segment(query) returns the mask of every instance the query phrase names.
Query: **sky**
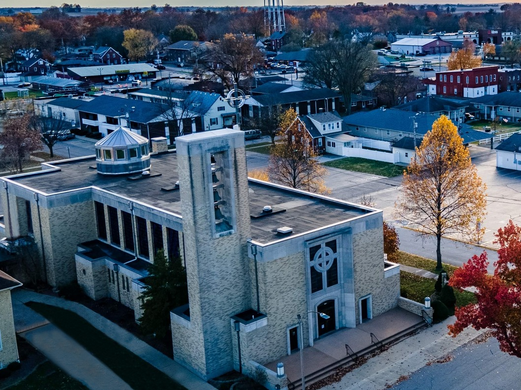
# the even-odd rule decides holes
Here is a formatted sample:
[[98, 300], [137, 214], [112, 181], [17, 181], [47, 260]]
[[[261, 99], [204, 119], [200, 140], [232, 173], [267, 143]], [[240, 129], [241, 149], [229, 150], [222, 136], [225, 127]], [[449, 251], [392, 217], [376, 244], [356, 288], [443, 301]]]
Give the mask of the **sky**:
[[[172, 7], [180, 6], [263, 6], [263, 0], [171, 0], [169, 1], [161, 0], [165, 2], [155, 2], [159, 6], [169, 3]], [[155, 3], [152, 0], [81, 0], [72, 3], [78, 3], [83, 7], [122, 7], [126, 8], [133, 7], [147, 7]], [[344, 1], [338, 0], [284, 0], [285, 6], [312, 5], [339, 5], [356, 4], [355, 0]], [[54, 0], [19, 0], [15, 3], [17, 7], [41, 7], [60, 6], [64, 1], [57, 2]], [[487, 1], [481, 2], [474, 0], [459, 0], [452, 3], [467, 4], [503, 4], [506, 2], [501, 2]], [[447, 4], [437, 0], [427, 0], [423, 1], [410, 1], [407, 3], [416, 4]], [[372, 5], [388, 3], [390, 1], [380, 0], [364, 0], [364, 3]], [[396, 3], [404, 3], [407, 1], [398, 1]]]

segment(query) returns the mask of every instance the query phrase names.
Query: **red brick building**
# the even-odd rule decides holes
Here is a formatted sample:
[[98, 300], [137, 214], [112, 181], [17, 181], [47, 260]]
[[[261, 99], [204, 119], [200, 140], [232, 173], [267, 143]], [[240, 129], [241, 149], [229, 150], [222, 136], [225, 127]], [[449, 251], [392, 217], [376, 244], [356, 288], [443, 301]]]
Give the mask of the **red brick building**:
[[434, 95], [453, 96], [474, 98], [489, 95], [494, 95], [498, 93], [499, 77], [498, 72], [499, 66], [489, 66], [470, 69], [455, 70], [436, 73], [435, 79], [425, 79], [423, 84], [427, 85], [429, 95]]

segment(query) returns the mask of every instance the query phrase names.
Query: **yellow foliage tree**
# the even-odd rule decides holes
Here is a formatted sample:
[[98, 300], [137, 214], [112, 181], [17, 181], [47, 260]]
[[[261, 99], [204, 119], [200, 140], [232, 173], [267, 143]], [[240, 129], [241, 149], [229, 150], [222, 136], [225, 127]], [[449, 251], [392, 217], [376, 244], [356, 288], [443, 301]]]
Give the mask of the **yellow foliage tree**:
[[325, 186], [323, 178], [327, 172], [325, 168], [316, 160], [317, 156], [313, 148], [312, 141], [310, 136], [294, 110], [291, 108], [282, 114], [280, 122], [280, 126], [281, 130], [279, 134], [281, 141], [272, 146], [268, 170], [270, 178], [277, 182], [290, 187], [318, 193], [329, 193], [329, 189]]
[[130, 60], [134, 61], [138, 61], [146, 57], [157, 46], [158, 42], [154, 35], [149, 31], [138, 29], [132, 29], [124, 30], [124, 40], [122, 44], [128, 51], [128, 56]]
[[447, 64], [448, 70], [471, 69], [480, 67], [482, 64], [482, 59], [474, 54], [475, 52], [475, 45], [471, 40], [465, 39], [464, 43], [462, 48], [456, 52], [452, 52], [449, 57]]
[[416, 155], [404, 173], [402, 193], [396, 204], [396, 213], [400, 218], [419, 226], [422, 232], [426, 234], [435, 234], [437, 241], [437, 269], [441, 270], [442, 266], [441, 253], [441, 238], [447, 234], [456, 233], [472, 236], [483, 231], [480, 223], [486, 214], [486, 186], [478, 175], [475, 167], [472, 163], [468, 149], [464, 145], [456, 127], [446, 116], [442, 116], [433, 123], [432, 130], [426, 134], [421, 144], [416, 151]]
[[253, 170], [248, 172], [248, 177], [251, 178], [255, 179], [269, 182], [269, 174], [267, 170], [257, 169], [258, 170]]
[[483, 53], [484, 57], [491, 56], [495, 56], [496, 54], [496, 48], [494, 44], [490, 43], [485, 43], [483, 46]]

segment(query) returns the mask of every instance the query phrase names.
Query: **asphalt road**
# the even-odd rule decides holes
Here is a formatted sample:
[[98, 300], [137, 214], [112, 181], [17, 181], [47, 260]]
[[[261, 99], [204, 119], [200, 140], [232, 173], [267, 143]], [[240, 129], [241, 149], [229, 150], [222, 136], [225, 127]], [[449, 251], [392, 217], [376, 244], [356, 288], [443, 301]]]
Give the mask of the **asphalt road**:
[[521, 359], [509, 355], [499, 350], [499, 345], [493, 337], [485, 342], [478, 344], [470, 343], [459, 348], [449, 355], [452, 360], [444, 363], [435, 363], [416, 372], [408, 379], [393, 387], [396, 390], [438, 390], [442, 389], [459, 390], [488, 390], [492, 389], [511, 390], [516, 390], [520, 388]]
[[[77, 137], [70, 140], [57, 142], [53, 149], [54, 154], [66, 158], [73, 158], [78, 157], [95, 155], [94, 143], [98, 141], [96, 140], [85, 137]], [[48, 149], [45, 145], [45, 151], [49, 152]]]

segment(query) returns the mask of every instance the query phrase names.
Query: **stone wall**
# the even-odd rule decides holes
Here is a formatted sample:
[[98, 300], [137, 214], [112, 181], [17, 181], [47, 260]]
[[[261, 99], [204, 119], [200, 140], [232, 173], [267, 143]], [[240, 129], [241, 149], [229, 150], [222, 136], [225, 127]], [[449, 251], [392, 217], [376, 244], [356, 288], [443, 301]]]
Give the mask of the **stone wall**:
[[108, 291], [107, 287], [108, 281], [108, 277], [106, 272], [105, 261], [104, 259], [95, 260], [83, 258], [80, 254], [75, 254], [77, 279], [79, 285], [83, 290], [87, 296], [94, 300], [97, 300], [108, 296]]
[[372, 300], [372, 316], [373, 318], [396, 306], [399, 295], [399, 278], [393, 277], [384, 279], [384, 270], [383, 233], [382, 229], [381, 214], [377, 217], [359, 222], [354, 226], [353, 233], [353, 257], [355, 297], [356, 320], [358, 325], [360, 318], [359, 307], [358, 303], [361, 297], [371, 296]]
[[2, 348], [0, 350], [0, 369], [4, 368], [11, 363], [19, 360], [13, 317], [13, 314], [11, 298], [11, 290], [0, 291], [0, 331]]

